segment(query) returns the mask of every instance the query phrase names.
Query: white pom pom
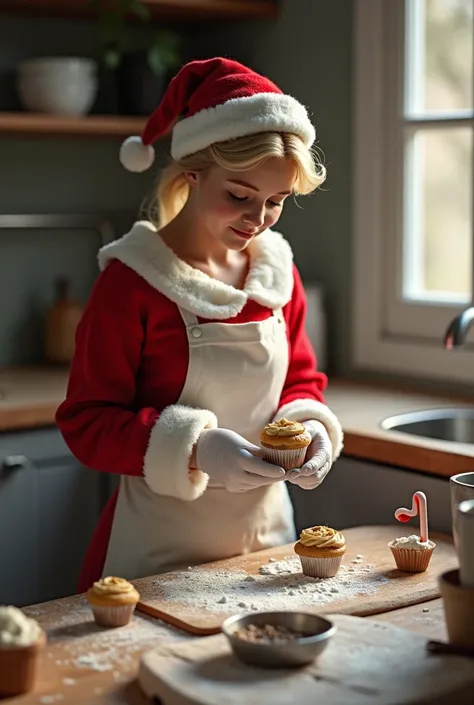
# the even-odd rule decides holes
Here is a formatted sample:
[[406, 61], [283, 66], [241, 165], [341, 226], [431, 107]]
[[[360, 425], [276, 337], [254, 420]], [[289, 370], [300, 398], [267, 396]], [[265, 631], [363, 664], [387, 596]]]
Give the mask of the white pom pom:
[[147, 170], [153, 163], [155, 155], [154, 148], [150, 145], [144, 145], [140, 137], [133, 136], [126, 139], [121, 145], [119, 158], [122, 165], [128, 170], [134, 172], [142, 172]]

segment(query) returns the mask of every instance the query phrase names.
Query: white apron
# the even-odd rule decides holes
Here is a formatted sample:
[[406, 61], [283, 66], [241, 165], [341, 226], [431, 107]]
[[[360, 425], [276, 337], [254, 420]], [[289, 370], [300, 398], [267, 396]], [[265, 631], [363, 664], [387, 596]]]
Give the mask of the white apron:
[[[241, 493], [230, 493], [222, 486], [210, 481], [203, 495], [195, 500], [188, 501], [154, 493], [141, 477], [122, 476], [103, 575], [116, 575], [132, 579], [242, 554], [291, 542], [295, 539], [293, 512], [285, 481]], [[269, 422], [278, 404], [288, 370], [288, 346], [285, 321], [280, 309], [264, 321], [236, 324], [213, 322], [200, 324], [195, 315], [179, 309], [186, 326], [189, 348], [189, 363], [187, 376], [178, 404], [211, 410], [217, 416], [220, 427], [231, 429], [257, 445], [262, 427]]]

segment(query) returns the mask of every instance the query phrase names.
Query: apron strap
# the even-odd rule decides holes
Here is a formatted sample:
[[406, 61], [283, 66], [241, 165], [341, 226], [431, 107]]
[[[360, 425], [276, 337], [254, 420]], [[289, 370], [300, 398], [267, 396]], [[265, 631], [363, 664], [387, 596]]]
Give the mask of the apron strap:
[[181, 316], [186, 326], [187, 327], [192, 326], [199, 325], [199, 322], [197, 316], [189, 311], [180, 307], [178, 307]]

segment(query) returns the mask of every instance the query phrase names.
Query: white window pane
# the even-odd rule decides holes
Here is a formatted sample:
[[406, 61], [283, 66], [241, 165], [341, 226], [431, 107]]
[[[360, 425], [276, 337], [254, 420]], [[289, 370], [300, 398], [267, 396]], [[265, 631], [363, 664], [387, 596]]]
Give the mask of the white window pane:
[[435, 112], [454, 112], [473, 109], [473, 0], [406, 0], [407, 36], [406, 69], [407, 96], [406, 107], [408, 114], [423, 114]]
[[472, 129], [468, 127], [446, 127], [435, 129], [427, 128], [411, 133], [407, 143], [405, 169], [405, 223], [404, 234], [403, 295], [409, 299], [426, 299], [434, 301], [469, 301], [471, 297], [472, 227], [471, 191], [472, 187]]

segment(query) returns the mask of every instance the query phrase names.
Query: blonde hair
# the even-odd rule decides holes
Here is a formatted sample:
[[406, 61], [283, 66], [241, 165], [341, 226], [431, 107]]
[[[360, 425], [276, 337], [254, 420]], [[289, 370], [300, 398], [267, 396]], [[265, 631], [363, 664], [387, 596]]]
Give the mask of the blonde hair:
[[320, 159], [317, 151], [307, 148], [298, 135], [283, 133], [259, 133], [228, 141], [216, 143], [201, 151], [177, 161], [173, 160], [162, 170], [154, 196], [148, 209], [148, 219], [158, 227], [162, 227], [169, 223], [181, 211], [189, 197], [190, 188], [185, 177], [186, 171], [202, 171], [217, 164], [227, 170], [236, 171], [245, 171], [259, 166], [271, 157], [286, 158], [294, 162], [296, 169], [294, 188], [295, 195], [306, 195], [317, 189], [326, 179], [326, 170]]

